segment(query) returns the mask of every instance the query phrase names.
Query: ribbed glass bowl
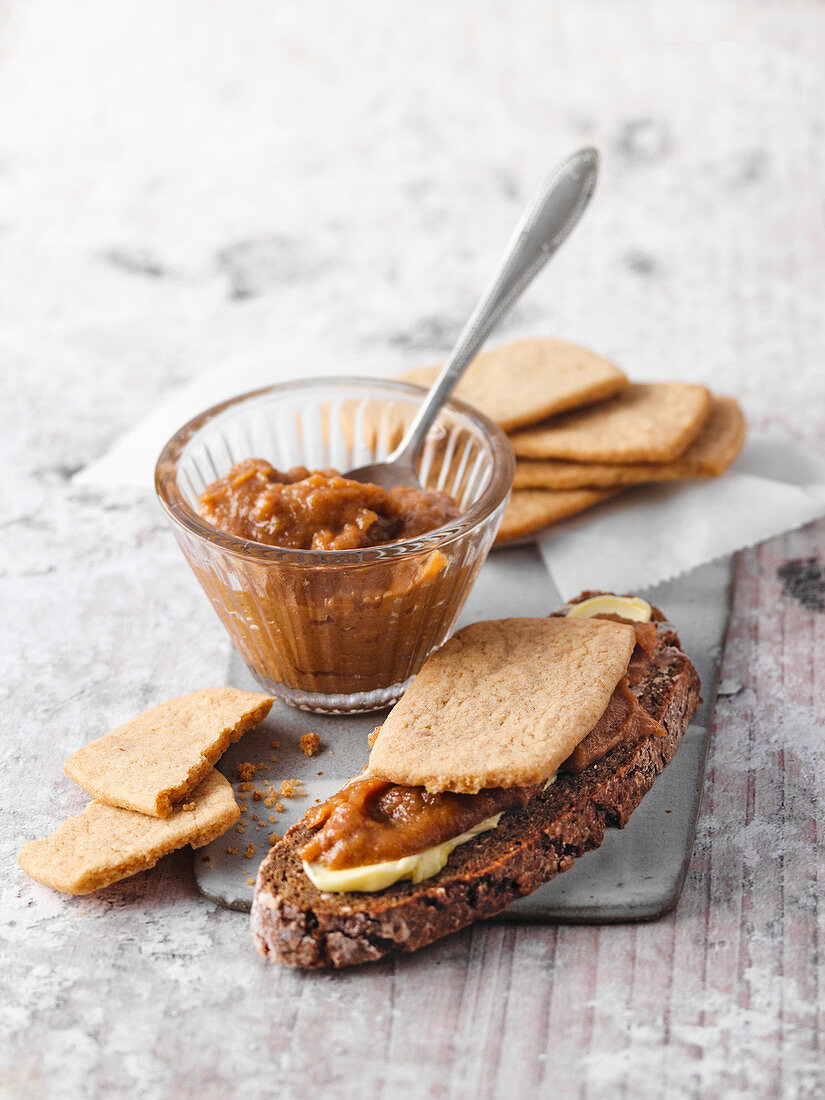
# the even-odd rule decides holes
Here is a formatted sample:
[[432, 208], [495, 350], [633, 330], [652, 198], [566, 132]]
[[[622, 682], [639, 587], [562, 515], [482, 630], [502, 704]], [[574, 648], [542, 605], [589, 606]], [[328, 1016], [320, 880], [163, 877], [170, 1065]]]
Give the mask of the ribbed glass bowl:
[[244, 458], [263, 458], [282, 471], [294, 466], [345, 471], [386, 458], [402, 437], [421, 402], [423, 390], [408, 384], [362, 378], [320, 378], [277, 385], [240, 396], [209, 409], [182, 427], [163, 449], [156, 467], [156, 489], [181, 549], [233, 641], [260, 685], [292, 706], [323, 713], [376, 709], [396, 701], [431, 651], [448, 638], [496, 534], [512, 483], [514, 462], [507, 436], [490, 420], [461, 401], [449, 401], [428, 434], [419, 465], [420, 485], [449, 492], [461, 510], [459, 517], [443, 527], [408, 540], [356, 550], [318, 551], [273, 547], [221, 532], [197, 516], [200, 492]]

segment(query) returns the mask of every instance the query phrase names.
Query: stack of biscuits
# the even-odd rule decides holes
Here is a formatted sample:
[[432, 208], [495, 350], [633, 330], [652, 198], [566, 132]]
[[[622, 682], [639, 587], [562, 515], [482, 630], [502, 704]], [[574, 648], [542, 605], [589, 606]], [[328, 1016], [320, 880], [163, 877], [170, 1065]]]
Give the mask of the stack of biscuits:
[[[496, 543], [522, 538], [615, 496], [630, 487], [646, 483], [718, 476], [727, 470], [744, 447], [746, 420], [735, 398], [713, 394], [703, 385], [679, 382], [632, 383], [616, 365], [590, 350], [555, 339], [528, 339], [480, 353], [456, 388], [456, 395], [481, 410], [507, 431], [517, 459], [514, 488]], [[406, 372], [403, 379], [429, 388], [441, 367], [437, 365]]]
[[81, 813], [68, 819], [50, 837], [26, 843], [18, 855], [19, 866], [33, 878], [67, 894], [86, 894], [154, 866], [162, 856], [186, 845], [200, 848], [225, 833], [241, 816], [231, 784], [214, 766], [227, 747], [264, 719], [273, 702], [272, 697], [228, 688], [209, 688], [192, 692], [154, 707], [75, 752], [66, 762], [64, 772], [94, 798]]

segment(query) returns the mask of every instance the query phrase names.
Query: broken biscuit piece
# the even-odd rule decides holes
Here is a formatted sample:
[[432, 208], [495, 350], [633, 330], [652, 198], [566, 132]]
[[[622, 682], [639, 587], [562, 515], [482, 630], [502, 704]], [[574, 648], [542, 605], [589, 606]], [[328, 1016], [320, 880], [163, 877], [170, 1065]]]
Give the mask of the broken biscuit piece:
[[42, 883], [67, 894], [87, 894], [154, 866], [161, 857], [187, 844], [195, 848], [202, 847], [223, 834], [240, 816], [230, 783], [214, 768], [192, 793], [185, 806], [174, 809], [170, 816], [163, 819], [93, 801], [81, 813], [67, 820], [49, 837], [27, 843], [19, 852], [18, 863], [25, 872]]
[[65, 773], [93, 797], [114, 806], [161, 818], [170, 816], [174, 804], [194, 789], [208, 773], [229, 745], [263, 720], [272, 705], [273, 697], [229, 688], [206, 688], [172, 699], [152, 708], [80, 749], [69, 757], [64, 767]]
[[317, 753], [320, 747], [321, 742], [320, 737], [316, 732], [311, 732], [300, 736], [299, 741], [300, 748], [306, 757], [311, 757]]

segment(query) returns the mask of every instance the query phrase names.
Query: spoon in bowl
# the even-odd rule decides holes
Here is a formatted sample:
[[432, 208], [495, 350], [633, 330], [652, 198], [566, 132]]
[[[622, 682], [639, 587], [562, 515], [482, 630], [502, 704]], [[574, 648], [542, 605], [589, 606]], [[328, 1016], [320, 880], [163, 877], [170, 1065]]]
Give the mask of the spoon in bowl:
[[442, 406], [490, 334], [577, 224], [593, 193], [598, 172], [598, 152], [592, 148], [584, 148], [561, 162], [544, 182], [525, 210], [491, 284], [468, 319], [441, 372], [429, 391], [401, 443], [385, 460], [347, 472], [344, 477], [364, 483], [373, 483], [387, 489], [399, 486], [419, 486], [416, 466], [426, 435]]

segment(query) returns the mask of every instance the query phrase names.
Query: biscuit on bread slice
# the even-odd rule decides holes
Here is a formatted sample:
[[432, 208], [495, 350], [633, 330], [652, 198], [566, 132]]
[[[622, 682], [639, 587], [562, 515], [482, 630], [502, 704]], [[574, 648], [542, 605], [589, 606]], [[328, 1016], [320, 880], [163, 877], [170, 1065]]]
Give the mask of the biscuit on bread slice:
[[490, 916], [570, 867], [581, 854], [601, 844], [607, 825], [623, 826], [674, 752], [699, 702], [699, 678], [672, 628], [654, 607], [655, 647], [644, 675], [633, 684], [634, 695], [661, 735], [650, 733], [635, 741], [624, 741], [581, 772], [559, 772], [557, 780], [519, 809], [503, 814], [497, 826], [455, 849], [441, 872], [419, 883], [400, 881], [379, 892], [327, 893], [316, 888], [304, 872], [300, 852], [315, 831], [301, 821], [274, 847], [260, 866], [252, 911], [252, 928], [258, 949], [282, 964], [303, 968], [339, 967], [381, 958], [394, 950], [412, 951], [481, 918]]

